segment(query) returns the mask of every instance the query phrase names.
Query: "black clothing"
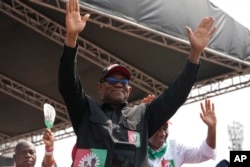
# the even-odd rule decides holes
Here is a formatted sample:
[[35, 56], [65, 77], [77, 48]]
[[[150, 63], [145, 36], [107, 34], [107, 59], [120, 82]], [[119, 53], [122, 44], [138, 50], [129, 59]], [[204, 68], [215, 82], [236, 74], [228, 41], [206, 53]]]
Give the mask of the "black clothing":
[[[106, 150], [107, 155], [106, 156], [105, 167], [110, 167], [112, 160], [112, 151], [114, 142], [128, 142], [136, 145], [136, 158], [135, 167], [144, 167], [148, 166], [147, 148], [148, 146], [148, 138], [154, 134], [162, 125], [174, 115], [177, 110], [185, 101], [196, 79], [197, 73], [199, 66], [188, 61], [187, 62], [182, 72], [174, 83], [158, 97], [149, 104], [148, 105], [144, 104], [136, 105], [132, 107], [128, 107], [127, 104], [122, 104], [114, 110], [109, 104], [105, 103], [101, 104], [97, 104], [91, 97], [87, 96], [81, 86], [80, 80], [78, 76], [76, 62], [77, 64], [76, 57], [77, 48], [72, 48], [65, 46], [60, 63], [59, 76], [59, 90], [64, 100], [75, 132], [77, 137], [77, 148], [85, 150], [90, 148], [97, 149]], [[82, 159], [83, 162], [84, 157]]]

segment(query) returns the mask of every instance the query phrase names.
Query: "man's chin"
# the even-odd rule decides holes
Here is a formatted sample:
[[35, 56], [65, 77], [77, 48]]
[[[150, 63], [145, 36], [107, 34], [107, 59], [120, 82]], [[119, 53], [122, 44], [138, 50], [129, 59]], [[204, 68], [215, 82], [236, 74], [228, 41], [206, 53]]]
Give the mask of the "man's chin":
[[127, 101], [120, 100], [118, 101], [113, 101], [113, 104], [118, 105], [125, 103]]
[[158, 144], [162, 146], [164, 144], [165, 140], [161, 140], [157, 143], [160, 143]]
[[25, 163], [24, 167], [34, 167], [34, 162], [28, 161], [26, 162]]
[[121, 97], [117, 97], [113, 99], [113, 102], [116, 104], [121, 104], [126, 102], [128, 100], [124, 99], [124, 96]]

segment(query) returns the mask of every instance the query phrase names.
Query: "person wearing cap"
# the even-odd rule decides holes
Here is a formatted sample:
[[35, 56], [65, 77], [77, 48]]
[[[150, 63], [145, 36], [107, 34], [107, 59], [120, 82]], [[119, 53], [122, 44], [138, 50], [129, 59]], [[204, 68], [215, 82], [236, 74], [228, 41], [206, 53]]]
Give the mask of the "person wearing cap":
[[[207, 137], [201, 144], [196, 146], [198, 147], [185, 145], [184, 143], [179, 143], [173, 139], [168, 139], [169, 132], [168, 125], [172, 123], [168, 121], [153, 135], [149, 138], [148, 142], [148, 155], [149, 167], [180, 167], [184, 164], [188, 164], [199, 163], [207, 161], [211, 159], [215, 160], [216, 156], [216, 127], [217, 121], [214, 108], [214, 104], [210, 102], [210, 100], [206, 98], [204, 105], [200, 102], [202, 112], [200, 114], [202, 121], [208, 126]], [[147, 98], [147, 101], [144, 103], [150, 103], [150, 98]]]
[[[148, 138], [154, 134], [162, 125], [164, 122], [174, 115], [177, 110], [185, 101], [196, 79], [199, 67], [200, 55], [203, 50], [209, 41], [215, 30], [213, 17], [207, 17], [203, 19], [197, 29], [193, 32], [190, 27], [186, 27], [188, 34], [191, 47], [190, 54], [183, 70], [173, 84], [169, 88], [156, 98], [149, 104], [142, 104], [131, 107], [128, 106], [128, 98], [132, 89], [130, 85], [131, 74], [127, 68], [119, 64], [113, 64], [104, 68], [97, 82], [97, 90], [103, 103], [99, 103], [87, 95], [81, 84], [76, 68], [77, 60], [77, 40], [78, 34], [84, 29], [90, 15], [88, 13], [81, 17], [79, 4], [78, 0], [70, 0], [66, 5], [66, 34], [65, 43], [59, 66], [59, 89], [67, 108], [76, 137], [76, 153], [71, 166], [83, 166], [83, 161], [90, 163], [92, 158], [96, 157], [96, 163], [100, 166], [111, 167], [116, 155], [114, 152], [123, 154], [127, 151], [135, 155], [135, 159], [130, 159], [124, 155], [118, 157], [123, 157], [136, 167], [148, 166], [147, 154]], [[125, 151], [118, 151], [123, 148]]]

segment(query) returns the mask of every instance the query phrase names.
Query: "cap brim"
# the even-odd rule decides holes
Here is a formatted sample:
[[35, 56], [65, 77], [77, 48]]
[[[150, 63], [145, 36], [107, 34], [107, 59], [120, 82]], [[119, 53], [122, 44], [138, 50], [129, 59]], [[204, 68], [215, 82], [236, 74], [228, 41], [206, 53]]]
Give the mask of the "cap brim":
[[120, 73], [129, 80], [131, 79], [131, 74], [128, 69], [122, 66], [118, 65], [119, 66], [116, 66], [109, 70], [105, 76], [106, 77], [107, 77], [115, 73]]

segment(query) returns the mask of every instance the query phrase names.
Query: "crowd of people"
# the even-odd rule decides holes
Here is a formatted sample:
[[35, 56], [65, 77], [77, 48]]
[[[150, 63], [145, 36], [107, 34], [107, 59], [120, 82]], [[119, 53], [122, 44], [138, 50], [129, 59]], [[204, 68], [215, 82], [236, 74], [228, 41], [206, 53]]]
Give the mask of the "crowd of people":
[[[76, 141], [72, 152], [72, 167], [84, 166], [89, 167], [95, 166], [106, 167], [124, 166], [135, 167], [179, 167], [184, 163], [197, 163], [216, 158], [216, 118], [214, 105], [208, 98], [201, 105], [201, 112], [200, 116], [202, 120], [208, 127], [207, 136], [199, 146], [195, 147], [190, 147], [177, 143], [173, 140], [168, 140], [168, 121], [177, 111], [186, 100], [196, 80], [200, 64], [200, 56], [216, 29], [214, 25], [214, 17], [207, 17], [203, 18], [197, 28], [193, 31], [189, 26], [185, 27], [187, 32], [190, 45], [190, 53], [182, 70], [179, 75], [169, 88], [156, 97], [150, 95], [144, 99], [141, 104], [128, 107], [128, 99], [132, 89], [130, 81], [133, 76], [127, 68], [119, 64], [112, 64], [104, 68], [101, 72], [100, 76], [97, 76], [97, 92], [100, 96], [101, 102], [98, 102], [86, 94], [81, 82], [87, 82], [84, 77], [80, 79], [77, 70], [77, 51], [78, 47], [77, 40], [78, 36], [84, 29], [91, 14], [80, 15], [79, 0], [70, 0], [66, 5], [66, 33], [65, 42], [62, 55], [59, 64], [59, 90], [67, 108], [76, 137]], [[34, 167], [36, 160], [36, 155], [35, 146], [31, 143], [25, 141], [19, 143], [16, 147], [14, 157], [15, 167]], [[50, 129], [45, 129], [43, 139], [45, 146], [45, 152], [42, 164], [42, 167], [53, 167], [57, 166], [53, 155], [54, 145], [54, 136]]]

